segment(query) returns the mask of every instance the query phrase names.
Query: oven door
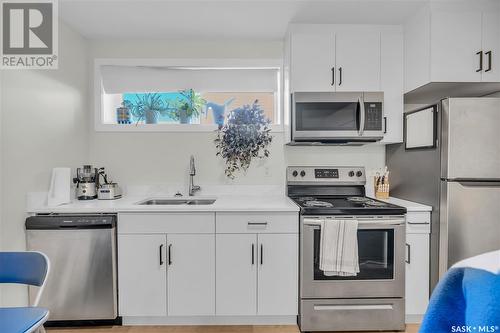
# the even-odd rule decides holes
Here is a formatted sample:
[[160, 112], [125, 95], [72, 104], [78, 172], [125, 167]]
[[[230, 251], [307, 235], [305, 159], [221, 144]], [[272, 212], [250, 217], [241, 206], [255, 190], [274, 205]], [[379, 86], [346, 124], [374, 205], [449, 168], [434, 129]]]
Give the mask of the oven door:
[[[361, 298], [384, 297], [404, 297], [405, 263], [405, 221], [403, 216], [382, 218], [378, 217], [355, 217], [358, 221], [358, 250], [360, 271], [357, 276], [349, 277], [327, 276], [319, 269], [320, 235], [320, 226], [316, 223], [309, 223], [311, 217], [308, 216], [306, 222], [302, 216], [301, 226], [301, 298]], [[345, 219], [354, 217], [334, 217]]]

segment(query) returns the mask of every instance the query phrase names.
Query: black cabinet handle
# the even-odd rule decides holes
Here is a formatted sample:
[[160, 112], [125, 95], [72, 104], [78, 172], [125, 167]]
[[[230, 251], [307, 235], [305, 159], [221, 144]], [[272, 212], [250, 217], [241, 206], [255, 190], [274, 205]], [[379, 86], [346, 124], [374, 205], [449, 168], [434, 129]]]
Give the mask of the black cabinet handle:
[[268, 222], [247, 222], [247, 224], [249, 227], [252, 226], [259, 226], [263, 227], [267, 226]]
[[479, 55], [479, 68], [475, 71], [478, 72], [479, 72], [483, 70], [483, 51], [480, 51], [475, 54], [478, 55]]
[[172, 251], [172, 244], [169, 244], [168, 247], [168, 264], [169, 266], [172, 265], [172, 257], [171, 259]]
[[342, 83], [342, 67], [339, 67], [339, 87]]
[[331, 86], [334, 86], [335, 82], [335, 67], [332, 67], [331, 70], [332, 75]]
[[384, 117], [384, 134], [388, 133], [387, 132], [387, 117]]
[[260, 264], [263, 265], [263, 246], [261, 243], [260, 248]]
[[485, 55], [489, 56], [488, 57], [488, 68], [484, 71], [487, 72], [491, 71], [492, 67], [492, 52], [491, 50], [487, 52], [485, 52]]
[[254, 265], [255, 263], [254, 252], [255, 254], [255, 244], [252, 243], [251, 250], [251, 264]]
[[404, 244], [406, 245], [408, 256], [407, 254], [407, 259], [405, 259], [405, 262], [409, 264], [410, 264], [411, 260], [411, 247], [408, 243]]
[[159, 262], [160, 266], [164, 264], [163, 257], [163, 248], [164, 244], [161, 244], [159, 247]]

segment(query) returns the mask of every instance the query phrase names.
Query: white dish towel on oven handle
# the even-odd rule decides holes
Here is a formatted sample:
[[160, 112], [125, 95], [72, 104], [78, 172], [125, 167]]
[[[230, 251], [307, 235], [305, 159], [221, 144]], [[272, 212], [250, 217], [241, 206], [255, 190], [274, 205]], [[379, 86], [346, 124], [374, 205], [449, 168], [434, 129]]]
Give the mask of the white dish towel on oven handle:
[[323, 219], [319, 221], [321, 227], [320, 236], [320, 260], [319, 267], [326, 276], [356, 276], [360, 271], [359, 267], [358, 248], [357, 236], [358, 224], [358, 220], [327, 219]]

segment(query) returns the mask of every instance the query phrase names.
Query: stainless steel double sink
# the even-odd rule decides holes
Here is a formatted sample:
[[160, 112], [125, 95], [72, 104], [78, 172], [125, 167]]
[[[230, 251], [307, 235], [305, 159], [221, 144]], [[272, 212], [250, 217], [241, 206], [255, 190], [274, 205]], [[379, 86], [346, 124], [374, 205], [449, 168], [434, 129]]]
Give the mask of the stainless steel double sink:
[[172, 198], [173, 199], [165, 198], [151, 198], [143, 201], [138, 202], [137, 205], [209, 205], [213, 204], [216, 200], [217, 199], [190, 199], [178, 198], [180, 199]]

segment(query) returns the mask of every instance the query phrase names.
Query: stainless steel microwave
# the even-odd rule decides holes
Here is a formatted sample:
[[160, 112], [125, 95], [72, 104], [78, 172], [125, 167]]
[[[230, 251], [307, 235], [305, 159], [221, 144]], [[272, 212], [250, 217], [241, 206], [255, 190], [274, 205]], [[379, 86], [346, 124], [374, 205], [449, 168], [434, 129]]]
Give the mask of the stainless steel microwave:
[[292, 144], [322, 143], [327, 144], [341, 144], [374, 142], [382, 139], [386, 130], [386, 121], [383, 110], [383, 92], [294, 92], [292, 96], [292, 103], [291, 126]]

